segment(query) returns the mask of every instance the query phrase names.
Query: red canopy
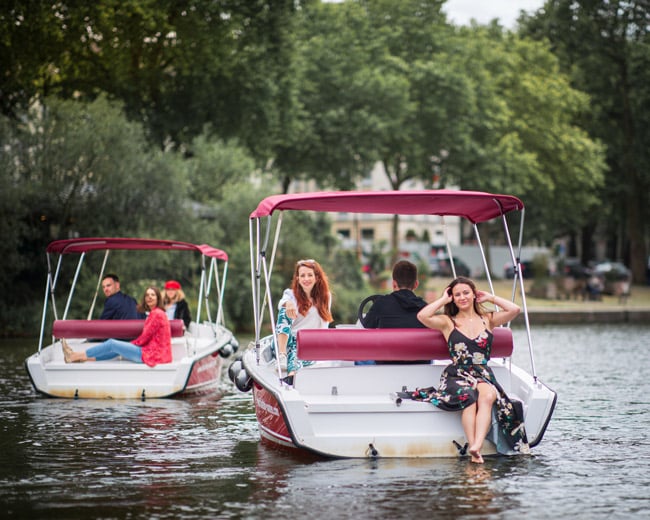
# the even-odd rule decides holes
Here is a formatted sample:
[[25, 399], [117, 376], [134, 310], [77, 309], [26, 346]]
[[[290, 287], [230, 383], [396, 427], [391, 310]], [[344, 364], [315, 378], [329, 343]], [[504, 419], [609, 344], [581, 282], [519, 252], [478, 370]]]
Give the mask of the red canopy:
[[201, 253], [206, 256], [219, 259], [224, 261], [228, 261], [228, 257], [227, 253], [206, 244], [199, 245], [183, 242], [171, 240], [164, 240], [137, 238], [99, 238], [80, 238], [54, 241], [47, 246], [47, 253], [71, 254], [75, 253], [78, 254], [98, 250], [163, 250], [196, 251]]
[[413, 191], [366, 191], [311, 192], [269, 196], [261, 201], [256, 210], [251, 213], [250, 218], [269, 216], [276, 210], [295, 210], [327, 212], [377, 213], [386, 214], [459, 216], [463, 217], [474, 223], [487, 221], [514, 210], [522, 210], [524, 206], [521, 200], [514, 196], [472, 191], [432, 190], [415, 190]]

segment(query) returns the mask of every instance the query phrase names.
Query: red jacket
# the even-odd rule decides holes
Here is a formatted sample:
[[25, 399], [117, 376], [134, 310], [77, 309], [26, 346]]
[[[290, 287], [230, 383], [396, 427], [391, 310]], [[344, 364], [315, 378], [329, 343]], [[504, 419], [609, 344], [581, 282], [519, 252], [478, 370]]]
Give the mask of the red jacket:
[[143, 362], [149, 366], [153, 366], [163, 363], [169, 363], [172, 361], [171, 342], [171, 328], [166, 313], [162, 309], [154, 308], [149, 314], [144, 323], [143, 330], [139, 337], [132, 341], [133, 344], [141, 347]]

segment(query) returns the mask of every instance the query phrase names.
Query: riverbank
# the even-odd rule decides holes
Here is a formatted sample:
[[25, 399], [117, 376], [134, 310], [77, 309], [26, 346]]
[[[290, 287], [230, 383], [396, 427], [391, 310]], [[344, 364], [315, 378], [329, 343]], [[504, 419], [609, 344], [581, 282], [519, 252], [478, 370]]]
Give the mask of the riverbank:
[[531, 324], [573, 324], [596, 323], [650, 323], [650, 286], [644, 285], [638, 285], [632, 287], [629, 295], [624, 298], [620, 298], [616, 296], [604, 295], [600, 301], [565, 300], [557, 300], [534, 298], [527, 297], [527, 303]]
[[[634, 285], [626, 298], [622, 299], [615, 296], [603, 295], [601, 301], [584, 301], [580, 299], [552, 299], [538, 298], [530, 296], [530, 288], [531, 282], [527, 280], [525, 284], [526, 290], [526, 303], [531, 325], [550, 324], [618, 323], [634, 323], [645, 324], [650, 323], [650, 285]], [[504, 280], [495, 280], [494, 285], [495, 293], [500, 296], [510, 298], [512, 293], [512, 281]], [[444, 288], [434, 278], [428, 285], [427, 297], [436, 297]], [[485, 280], [480, 280], [476, 282], [479, 289], [484, 289], [486, 284]], [[521, 297], [516, 297], [517, 304], [522, 305]], [[515, 322], [523, 324], [523, 318], [519, 317]]]
[[[624, 305], [619, 307], [605, 307], [595, 308], [591, 307], [580, 309], [566, 309], [556, 308], [552, 309], [535, 307], [537, 308], [529, 307], [529, 317], [531, 325], [550, 324], [574, 324], [603, 323], [613, 324], [622, 323], [629, 323], [646, 324], [650, 323], [650, 308], [626, 308]], [[516, 321], [523, 323], [523, 320]]]

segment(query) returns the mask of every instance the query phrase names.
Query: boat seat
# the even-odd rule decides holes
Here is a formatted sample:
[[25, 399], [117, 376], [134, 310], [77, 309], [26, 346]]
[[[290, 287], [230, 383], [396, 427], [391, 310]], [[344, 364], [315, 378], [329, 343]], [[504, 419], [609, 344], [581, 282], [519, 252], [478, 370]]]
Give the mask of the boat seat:
[[[53, 324], [52, 335], [56, 338], [89, 338], [104, 339], [109, 338], [130, 339], [134, 339], [140, 335], [142, 331], [145, 319], [132, 319], [130, 320], [55, 320]], [[183, 320], [179, 319], [170, 319], [171, 333], [172, 337], [182, 337], [184, 333], [183, 329], [184, 325]]]
[[[449, 360], [449, 353], [446, 341], [440, 331], [429, 329], [371, 329], [345, 328], [343, 329], [300, 329], [297, 334], [297, 351], [299, 359], [318, 361], [335, 360], [352, 361], [371, 360], [386, 361], [404, 361]], [[493, 330], [494, 338], [492, 346], [491, 357], [495, 358], [510, 357], [513, 351], [513, 340], [511, 328], [499, 327]]]

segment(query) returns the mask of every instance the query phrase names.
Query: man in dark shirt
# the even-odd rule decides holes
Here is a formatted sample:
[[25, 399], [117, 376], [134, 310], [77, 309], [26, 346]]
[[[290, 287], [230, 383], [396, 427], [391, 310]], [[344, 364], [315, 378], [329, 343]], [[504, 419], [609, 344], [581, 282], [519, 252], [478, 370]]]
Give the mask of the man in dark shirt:
[[406, 260], [400, 260], [393, 266], [392, 279], [393, 293], [382, 296], [375, 300], [372, 306], [363, 319], [364, 328], [411, 328], [415, 327], [424, 328], [423, 324], [417, 319], [417, 312], [428, 303], [413, 292], [418, 287], [417, 268], [413, 263]]
[[[406, 260], [401, 260], [394, 265], [392, 275], [393, 293], [381, 296], [375, 300], [372, 306], [361, 322], [364, 328], [426, 328], [417, 318], [417, 313], [428, 303], [413, 292], [418, 287], [417, 266]], [[392, 363], [407, 363], [402, 361], [384, 362], [376, 361], [377, 364]], [[429, 363], [428, 360], [414, 363]]]
[[119, 279], [117, 275], [113, 274], [107, 274], [102, 280], [102, 288], [106, 298], [103, 311], [99, 319], [141, 319], [143, 316], [136, 311], [137, 303], [135, 299], [121, 292]]

